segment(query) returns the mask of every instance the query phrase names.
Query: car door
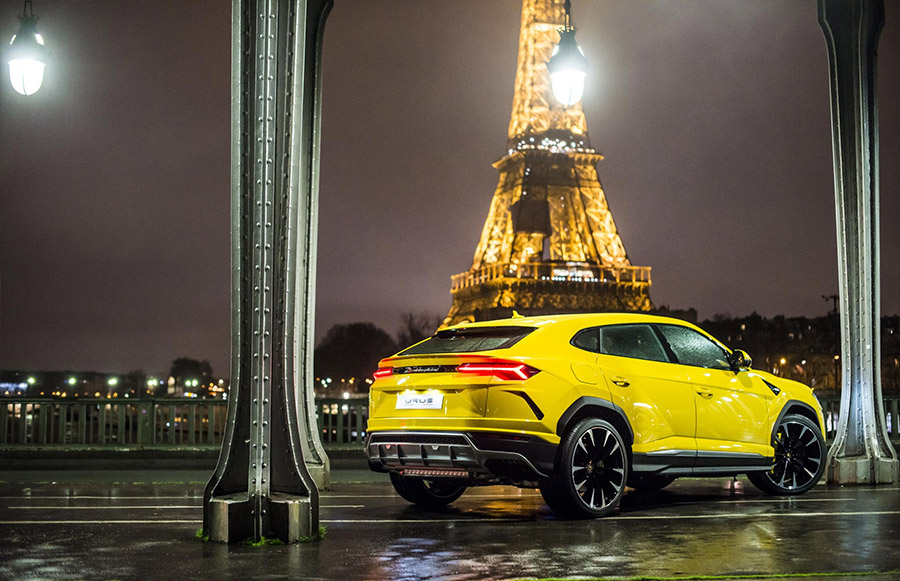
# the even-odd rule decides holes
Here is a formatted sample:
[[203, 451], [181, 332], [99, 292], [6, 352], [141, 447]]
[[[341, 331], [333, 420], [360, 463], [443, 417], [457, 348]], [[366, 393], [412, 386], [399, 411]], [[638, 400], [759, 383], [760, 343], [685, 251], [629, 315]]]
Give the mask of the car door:
[[645, 454], [666, 456], [666, 465], [690, 465], [697, 449], [694, 441], [695, 415], [692, 386], [688, 377], [677, 365], [672, 364], [661, 342], [649, 324], [624, 324], [598, 327], [598, 348], [597, 365], [608, 384], [614, 403], [625, 411], [634, 432], [633, 451], [635, 455], [635, 468], [640, 470], [640, 463], [656, 464], [652, 457], [644, 457]]
[[688, 376], [693, 387], [696, 409], [696, 437], [698, 452], [697, 468], [738, 465], [753, 465], [761, 457], [768, 458], [772, 456], [768, 418], [768, 402], [773, 394], [753, 373], [736, 372], [731, 368], [727, 351], [711, 338], [693, 329], [681, 325], [655, 324], [676, 358], [679, 366]]

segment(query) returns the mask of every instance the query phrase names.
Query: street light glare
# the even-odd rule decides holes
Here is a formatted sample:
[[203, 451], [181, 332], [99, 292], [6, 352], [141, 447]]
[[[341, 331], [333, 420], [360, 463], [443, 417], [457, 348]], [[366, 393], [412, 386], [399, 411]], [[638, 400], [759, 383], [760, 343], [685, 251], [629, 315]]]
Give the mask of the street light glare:
[[581, 48], [575, 40], [576, 29], [572, 24], [569, 0], [564, 4], [565, 14], [565, 25], [559, 29], [559, 42], [554, 48], [547, 66], [549, 70], [552, 92], [557, 101], [566, 106], [573, 105], [582, 99], [588, 62]]
[[563, 70], [551, 74], [551, 83], [554, 96], [559, 102], [567, 106], [572, 105], [580, 101], [583, 95], [586, 73], [581, 71], [571, 70]]
[[37, 92], [42, 86], [47, 53], [43, 38], [36, 30], [37, 17], [33, 13], [31, 0], [26, 0], [22, 14], [19, 18], [20, 22], [20, 29], [11, 39], [7, 55], [11, 85], [15, 91], [22, 95], [28, 96]]
[[22, 95], [29, 96], [37, 92], [42, 85], [45, 64], [41, 62], [31, 59], [18, 59], [9, 61], [10, 80], [14, 90]]

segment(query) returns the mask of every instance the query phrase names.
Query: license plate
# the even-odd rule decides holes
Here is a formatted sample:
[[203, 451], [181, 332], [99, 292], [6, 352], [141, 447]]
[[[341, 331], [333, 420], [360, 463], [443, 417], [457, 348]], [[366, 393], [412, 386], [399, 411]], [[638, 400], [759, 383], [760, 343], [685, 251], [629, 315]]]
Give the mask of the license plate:
[[397, 398], [396, 409], [442, 409], [443, 399], [443, 394], [422, 394], [415, 393], [411, 394], [398, 394]]

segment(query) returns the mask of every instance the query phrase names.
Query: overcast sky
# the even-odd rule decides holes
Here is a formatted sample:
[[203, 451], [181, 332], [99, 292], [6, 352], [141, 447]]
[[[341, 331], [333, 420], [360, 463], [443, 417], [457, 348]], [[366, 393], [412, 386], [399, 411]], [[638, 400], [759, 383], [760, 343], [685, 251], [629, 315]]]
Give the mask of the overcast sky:
[[[163, 372], [178, 355], [210, 360], [217, 374], [229, 373], [229, 209], [230, 3], [222, 1], [37, 0], [33, 6], [52, 56], [42, 91], [27, 100], [14, 93], [4, 77], [0, 83], [0, 367]], [[832, 156], [826, 50], [813, 1], [573, 0], [577, 38], [591, 63], [584, 103], [592, 144], [607, 157], [598, 167], [609, 203], [632, 263], [653, 267], [652, 300], [658, 305], [698, 309], [702, 320], [718, 313], [819, 316], [830, 307], [820, 296], [837, 292]], [[326, 29], [317, 336], [336, 323], [371, 321], [393, 333], [404, 311], [447, 314], [450, 276], [469, 268], [499, 174], [490, 165], [504, 154], [512, 101], [521, 6], [519, 0], [337, 0]], [[882, 220], [882, 305], [885, 315], [900, 312], [900, 3], [888, 2], [879, 58]], [[7, 39], [17, 30], [21, 1], [0, 0], [0, 35]]]

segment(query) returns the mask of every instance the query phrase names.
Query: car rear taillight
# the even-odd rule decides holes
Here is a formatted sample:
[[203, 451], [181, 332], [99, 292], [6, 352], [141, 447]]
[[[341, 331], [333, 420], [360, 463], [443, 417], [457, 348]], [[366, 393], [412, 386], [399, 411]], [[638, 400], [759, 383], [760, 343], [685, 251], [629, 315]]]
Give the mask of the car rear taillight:
[[471, 374], [485, 376], [492, 376], [505, 381], [524, 381], [537, 374], [540, 370], [523, 363], [512, 361], [489, 361], [491, 362], [469, 363], [460, 364], [457, 368], [457, 373]]
[[384, 367], [382, 368], [378, 368], [373, 374], [373, 379], [377, 380], [381, 378], [391, 376], [393, 372], [393, 367]]

